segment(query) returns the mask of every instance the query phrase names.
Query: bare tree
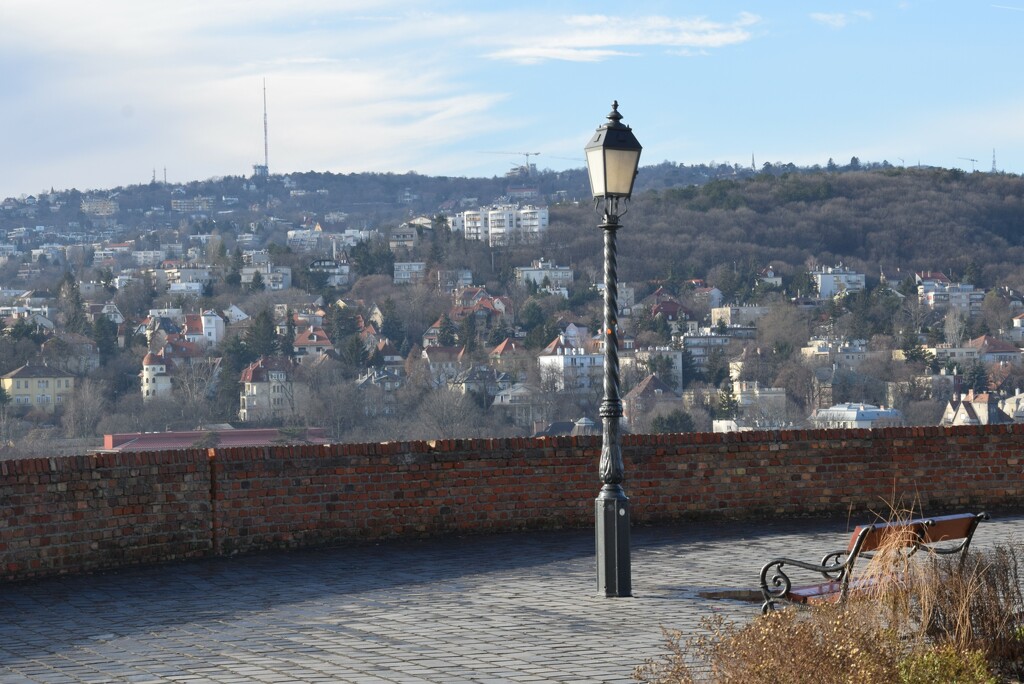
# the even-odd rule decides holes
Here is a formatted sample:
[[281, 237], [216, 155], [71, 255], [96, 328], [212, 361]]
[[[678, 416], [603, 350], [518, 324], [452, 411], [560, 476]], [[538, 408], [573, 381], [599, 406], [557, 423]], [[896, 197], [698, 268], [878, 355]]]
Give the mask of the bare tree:
[[945, 317], [944, 322], [944, 334], [946, 342], [954, 347], [961, 347], [967, 328], [967, 321], [963, 312], [955, 308], [950, 308]]
[[61, 421], [65, 436], [69, 438], [93, 437], [101, 420], [108, 412], [107, 402], [104, 398], [106, 391], [105, 385], [102, 381], [86, 378], [77, 384], [74, 392], [65, 404]]
[[182, 364], [176, 368], [173, 378], [175, 395], [181, 403], [183, 415], [191, 415], [196, 419], [191, 422], [199, 423], [204, 422], [213, 414], [214, 407], [209, 403], [217, 381], [220, 369], [220, 360], [212, 358], [195, 359], [191, 364]]

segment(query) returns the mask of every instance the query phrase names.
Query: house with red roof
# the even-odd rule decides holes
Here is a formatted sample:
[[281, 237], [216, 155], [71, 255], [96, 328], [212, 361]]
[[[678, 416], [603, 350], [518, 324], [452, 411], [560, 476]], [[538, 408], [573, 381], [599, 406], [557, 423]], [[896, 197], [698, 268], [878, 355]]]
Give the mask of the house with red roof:
[[296, 360], [303, 364], [320, 362], [333, 347], [332, 343], [323, 328], [318, 326], [312, 326], [296, 333], [293, 345], [293, 349]]
[[294, 366], [290, 360], [284, 357], [276, 356], [270, 357], [262, 356], [244, 369], [240, 375], [240, 398], [239, 419], [245, 422], [262, 422], [274, 420], [281, 420], [295, 416], [298, 410], [295, 393]]

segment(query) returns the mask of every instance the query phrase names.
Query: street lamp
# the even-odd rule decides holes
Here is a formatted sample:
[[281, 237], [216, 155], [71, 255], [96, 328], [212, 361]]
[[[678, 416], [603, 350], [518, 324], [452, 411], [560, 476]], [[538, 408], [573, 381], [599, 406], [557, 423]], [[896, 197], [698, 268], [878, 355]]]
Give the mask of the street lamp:
[[629, 502], [622, 487], [624, 472], [620, 435], [620, 420], [623, 413], [619, 389], [619, 361], [618, 357], [616, 232], [620, 224], [619, 201], [630, 199], [642, 148], [629, 126], [622, 124], [616, 100], [607, 118], [609, 122], [599, 127], [585, 148], [592, 193], [596, 203], [604, 202], [604, 215], [600, 227], [604, 233], [604, 394], [600, 409], [603, 425], [603, 439], [599, 470], [603, 486], [595, 502], [595, 530], [598, 590], [608, 597], [629, 597], [631, 593]]

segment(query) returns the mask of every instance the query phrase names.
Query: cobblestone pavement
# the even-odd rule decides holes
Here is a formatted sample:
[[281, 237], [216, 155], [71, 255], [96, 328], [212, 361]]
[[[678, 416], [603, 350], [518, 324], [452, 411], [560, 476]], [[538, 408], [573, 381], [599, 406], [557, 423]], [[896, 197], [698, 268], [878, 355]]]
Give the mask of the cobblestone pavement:
[[[596, 595], [593, 531], [581, 530], [398, 542], [207, 560], [0, 586], [0, 682], [219, 682], [483, 683], [494, 682], [629, 682], [635, 665], [662, 652], [661, 625], [694, 633], [702, 616], [717, 612], [742, 621], [757, 615], [760, 604], [702, 597], [702, 592], [756, 588], [759, 565], [777, 555], [817, 558], [822, 552], [845, 544], [847, 520], [828, 520], [692, 523], [632, 530], [633, 598], [604, 598]], [[999, 516], [979, 529], [975, 544], [982, 547], [1024, 532], [1024, 515]]]

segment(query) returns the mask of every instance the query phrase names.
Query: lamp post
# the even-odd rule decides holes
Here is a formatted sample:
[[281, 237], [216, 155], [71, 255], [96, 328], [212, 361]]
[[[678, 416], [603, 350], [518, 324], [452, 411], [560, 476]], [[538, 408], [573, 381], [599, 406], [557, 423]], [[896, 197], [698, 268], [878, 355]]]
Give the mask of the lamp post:
[[620, 427], [622, 404], [619, 392], [619, 361], [618, 357], [616, 233], [620, 224], [619, 201], [630, 199], [642, 148], [629, 127], [622, 124], [616, 100], [606, 123], [599, 127], [585, 148], [588, 171], [595, 203], [604, 202], [604, 215], [600, 227], [604, 234], [604, 394], [600, 409], [603, 425], [603, 442], [599, 468], [602, 488], [595, 502], [595, 531], [598, 591], [609, 597], [631, 597], [630, 540], [629, 502], [622, 487], [624, 468], [621, 450]]

